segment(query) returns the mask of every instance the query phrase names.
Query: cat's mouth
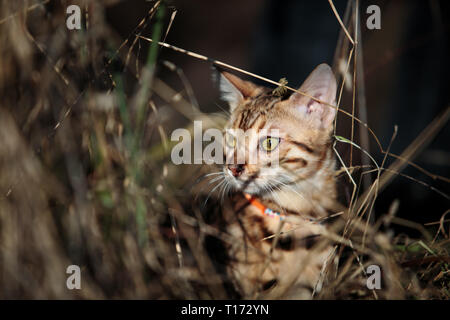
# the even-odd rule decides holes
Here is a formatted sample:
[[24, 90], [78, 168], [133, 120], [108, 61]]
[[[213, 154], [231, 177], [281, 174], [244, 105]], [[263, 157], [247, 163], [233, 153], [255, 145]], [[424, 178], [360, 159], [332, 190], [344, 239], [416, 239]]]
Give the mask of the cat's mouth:
[[246, 193], [257, 196], [262, 196], [270, 193], [274, 191], [280, 190], [281, 185], [276, 184], [268, 182], [266, 179], [259, 177], [236, 178], [230, 175], [228, 177], [229, 182], [233, 188], [237, 191], [245, 192]]
[[231, 174], [229, 170], [225, 170], [227, 174], [226, 173], [227, 179], [228, 181], [233, 188], [233, 189], [251, 194], [256, 195], [260, 193], [263, 189], [264, 182], [258, 177], [252, 176], [254, 177], [243, 177], [245, 176], [236, 177]]

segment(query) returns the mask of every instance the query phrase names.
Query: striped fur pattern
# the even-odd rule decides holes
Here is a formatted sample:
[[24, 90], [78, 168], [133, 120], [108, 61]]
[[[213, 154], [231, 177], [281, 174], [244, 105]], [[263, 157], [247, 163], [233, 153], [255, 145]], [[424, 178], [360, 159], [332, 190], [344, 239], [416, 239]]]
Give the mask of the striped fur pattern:
[[[252, 130], [254, 136], [265, 130], [277, 129], [279, 142], [277, 149], [278, 165], [273, 165], [272, 153], [261, 152], [260, 136], [255, 137], [251, 146], [249, 142], [233, 148], [234, 154], [241, 152], [261, 154], [256, 163], [249, 163], [246, 155], [244, 164], [225, 164], [223, 170], [227, 182], [236, 192], [232, 198], [231, 205], [224, 205], [227, 231], [238, 240], [227, 247], [230, 262], [227, 266], [228, 274], [243, 298], [275, 298], [308, 299], [321, 288], [326, 262], [332, 259], [333, 247], [322, 235], [326, 229], [326, 219], [330, 213], [337, 211], [336, 188], [334, 177], [335, 163], [331, 146], [331, 134], [336, 110], [298, 93], [279, 95], [267, 88], [260, 87], [226, 72], [222, 72], [220, 83], [224, 99], [228, 101], [231, 113], [226, 129]], [[331, 105], [335, 105], [336, 81], [329, 65], [322, 64], [315, 69], [299, 90]], [[263, 215], [242, 196], [244, 192], [255, 197], [267, 207], [286, 216], [285, 220]], [[225, 155], [230, 155], [230, 147], [225, 147]]]

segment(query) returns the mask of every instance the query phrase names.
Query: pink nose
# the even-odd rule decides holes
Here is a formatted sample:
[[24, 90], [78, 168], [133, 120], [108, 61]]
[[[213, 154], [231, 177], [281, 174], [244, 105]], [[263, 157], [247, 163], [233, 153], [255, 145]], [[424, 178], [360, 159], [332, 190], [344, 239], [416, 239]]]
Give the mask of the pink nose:
[[240, 164], [236, 164], [238, 165], [228, 165], [228, 168], [231, 172], [234, 177], [239, 177], [242, 173], [244, 170], [244, 165]]

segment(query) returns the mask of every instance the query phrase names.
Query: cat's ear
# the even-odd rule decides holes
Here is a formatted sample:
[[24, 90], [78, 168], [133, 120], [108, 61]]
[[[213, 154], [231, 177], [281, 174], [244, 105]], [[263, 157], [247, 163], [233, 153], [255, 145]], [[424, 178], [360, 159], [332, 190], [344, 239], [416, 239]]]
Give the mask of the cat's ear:
[[261, 88], [253, 83], [252, 82], [243, 80], [236, 76], [230, 73], [225, 71], [217, 70], [217, 77], [216, 79], [218, 83], [221, 94], [221, 98], [228, 103], [230, 107], [230, 111], [232, 111], [243, 101], [248, 98], [255, 96], [261, 92]]
[[[319, 64], [307, 78], [299, 89], [299, 91], [333, 106], [336, 106], [336, 95], [337, 85], [335, 77], [330, 67], [326, 64]], [[295, 111], [299, 113], [305, 118], [309, 120], [316, 127], [324, 129], [331, 129], [336, 113], [336, 109], [324, 104], [322, 104], [306, 96], [299, 93], [293, 93], [289, 99], [290, 106], [295, 108]]]

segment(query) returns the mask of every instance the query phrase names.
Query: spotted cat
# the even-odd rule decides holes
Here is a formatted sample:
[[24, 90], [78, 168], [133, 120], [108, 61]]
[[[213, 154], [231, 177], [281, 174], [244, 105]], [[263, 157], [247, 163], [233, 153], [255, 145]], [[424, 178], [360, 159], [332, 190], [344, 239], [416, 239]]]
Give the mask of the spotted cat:
[[[336, 199], [335, 162], [332, 147], [332, 132], [336, 109], [334, 109], [337, 84], [331, 68], [325, 64], [321, 64], [312, 72], [299, 89], [303, 93], [282, 92], [259, 86], [224, 71], [220, 72], [220, 87], [223, 99], [230, 105], [230, 116], [226, 128], [224, 151], [227, 160], [234, 160], [240, 155], [243, 160], [239, 163], [228, 161], [223, 167], [224, 183], [235, 191], [230, 203], [225, 203], [223, 209], [228, 232], [236, 240], [226, 245], [229, 262], [226, 268], [234, 286], [243, 298], [272, 298], [309, 299], [321, 289], [329, 263], [333, 257], [333, 246], [324, 235], [327, 229], [327, 218], [341, 208]], [[238, 138], [233, 133], [239, 130], [245, 132], [249, 139], [240, 144], [236, 143]], [[250, 161], [251, 155], [256, 156], [257, 161]]]

